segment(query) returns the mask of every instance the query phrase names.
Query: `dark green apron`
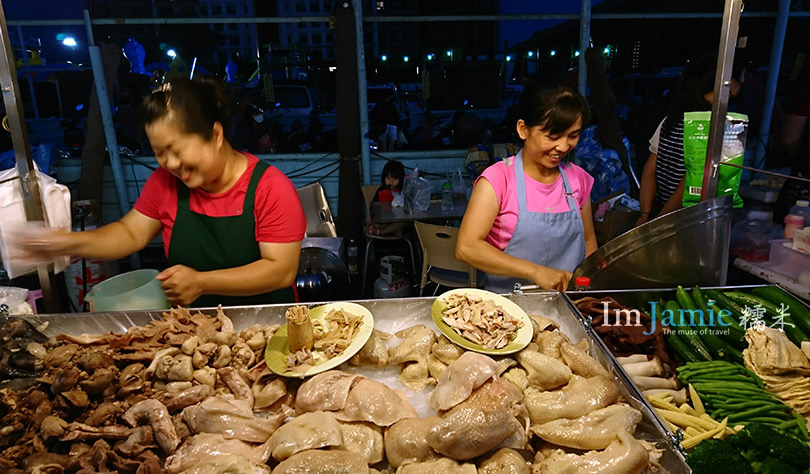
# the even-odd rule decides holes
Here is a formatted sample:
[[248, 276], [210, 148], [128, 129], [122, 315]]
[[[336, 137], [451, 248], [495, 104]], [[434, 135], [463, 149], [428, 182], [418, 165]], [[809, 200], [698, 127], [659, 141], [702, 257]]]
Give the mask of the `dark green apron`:
[[[178, 179], [178, 209], [169, 247], [169, 265], [181, 264], [202, 272], [242, 266], [259, 260], [261, 256], [258, 243], [255, 236], [255, 218], [254, 213], [255, 191], [260, 178], [269, 166], [260, 160], [253, 171], [245, 197], [241, 215], [222, 217], [210, 217], [190, 211], [189, 204], [189, 189]], [[296, 302], [293, 287], [289, 287], [258, 295], [248, 296], [203, 295], [188, 306], [194, 307], [235, 306]]]

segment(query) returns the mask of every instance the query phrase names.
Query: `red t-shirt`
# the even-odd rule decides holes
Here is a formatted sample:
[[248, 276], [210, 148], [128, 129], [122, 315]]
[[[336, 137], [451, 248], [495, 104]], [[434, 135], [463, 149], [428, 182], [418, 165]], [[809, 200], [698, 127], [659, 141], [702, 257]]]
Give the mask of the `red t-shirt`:
[[[292, 182], [277, 168], [270, 166], [263, 174], [256, 188], [254, 213], [256, 224], [255, 234], [257, 242], [282, 243], [298, 241], [303, 239], [306, 228], [306, 221], [298, 194]], [[177, 214], [177, 186], [181, 182], [162, 167], [152, 173], [146, 182], [140, 196], [134, 204], [134, 209], [148, 217], [159, 220], [163, 227], [162, 236], [167, 257], [171, 235]], [[252, 173], [258, 161], [257, 157], [246, 153], [248, 160], [247, 168], [235, 185], [225, 192], [213, 194], [198, 188], [190, 190], [189, 203], [190, 211], [213, 217], [224, 217], [240, 215], [242, 211], [245, 197]]]

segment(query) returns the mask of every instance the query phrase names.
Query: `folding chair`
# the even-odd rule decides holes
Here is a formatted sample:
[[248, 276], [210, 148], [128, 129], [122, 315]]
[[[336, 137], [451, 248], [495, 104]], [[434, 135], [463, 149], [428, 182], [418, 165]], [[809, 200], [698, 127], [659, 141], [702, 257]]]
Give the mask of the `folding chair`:
[[438, 290], [439, 286], [458, 288], [466, 287], [475, 288], [477, 283], [477, 270], [469, 265], [455, 258], [455, 248], [459, 229], [455, 227], [449, 227], [419, 222], [414, 223], [423, 253], [423, 261], [420, 285], [420, 296], [429, 280], [437, 285], [434, 295]]

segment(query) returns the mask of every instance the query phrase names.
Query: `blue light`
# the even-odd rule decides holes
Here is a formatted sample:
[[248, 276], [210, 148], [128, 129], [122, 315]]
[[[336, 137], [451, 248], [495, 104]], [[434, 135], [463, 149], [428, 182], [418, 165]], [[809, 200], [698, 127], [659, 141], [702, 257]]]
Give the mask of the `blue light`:
[[580, 55], [580, 51], [575, 51], [574, 55], [575, 57], [579, 57]]
[[388, 57], [387, 59], [387, 55], [382, 55], [381, 58], [382, 61], [387, 61]]
[[512, 57], [509, 55], [507, 55], [505, 59], [507, 62], [511, 61]]
[[529, 51], [527, 55], [529, 56], [527, 57], [533, 57], [534, 54], [533, 51]]
[[78, 104], [75, 108], [76, 111], [80, 111], [84, 108], [84, 104]]
[[172, 58], [175, 58], [177, 55], [176, 51], [173, 49], [168, 49], [166, 52], [167, 55]]
[[550, 52], [550, 56], [554, 56], [556, 55], [556, 51], [555, 50], [551, 50]]
[[427, 56], [427, 60], [429, 60], [429, 61], [434, 59], [434, 55], [432, 54], [428, 54]]
[[447, 52], [446, 50], [446, 54], [448, 57], [452, 57], [452, 50], [448, 50]]
[[67, 36], [62, 40], [62, 44], [69, 47], [76, 47], [77, 45], [75, 38], [68, 36]]
[[404, 62], [409, 62], [409, 58], [408, 56], [404, 56], [403, 59]]
[[610, 53], [610, 49], [609, 47], [605, 47], [603, 50], [604, 55], [605, 54], [609, 54]]

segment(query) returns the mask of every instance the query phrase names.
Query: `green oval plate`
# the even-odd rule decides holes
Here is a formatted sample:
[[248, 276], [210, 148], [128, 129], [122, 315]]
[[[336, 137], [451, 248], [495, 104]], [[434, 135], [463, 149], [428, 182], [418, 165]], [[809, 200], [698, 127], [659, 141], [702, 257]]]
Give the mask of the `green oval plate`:
[[303, 373], [292, 370], [287, 367], [286, 359], [292, 354], [289, 349], [287, 335], [287, 323], [278, 329], [268, 342], [265, 353], [265, 360], [268, 368], [278, 375], [295, 378], [305, 378], [334, 368], [347, 361], [363, 347], [369, 338], [374, 328], [374, 321], [371, 312], [363, 306], [355, 303], [343, 302], [335, 302], [310, 309], [310, 319], [314, 321], [324, 318], [332, 310], [343, 310], [350, 314], [362, 316], [363, 322], [355, 338], [341, 354], [331, 359], [327, 359], [317, 350], [313, 352], [317, 362], [319, 354], [324, 362], [317, 363]]
[[[468, 350], [491, 355], [504, 355], [518, 352], [527, 346], [533, 337], [533, 327], [526, 312], [513, 302], [495, 293], [481, 289], [463, 288], [449, 291], [437, 297], [432, 306], [432, 319], [440, 331], [452, 342]], [[452, 295], [464, 295], [467, 294], [477, 295], [484, 300], [491, 300], [509, 314], [523, 322], [523, 326], [518, 329], [516, 337], [511, 342], [501, 349], [488, 349], [481, 345], [468, 340], [457, 333], [442, 320], [442, 313], [447, 307], [446, 298]]]

